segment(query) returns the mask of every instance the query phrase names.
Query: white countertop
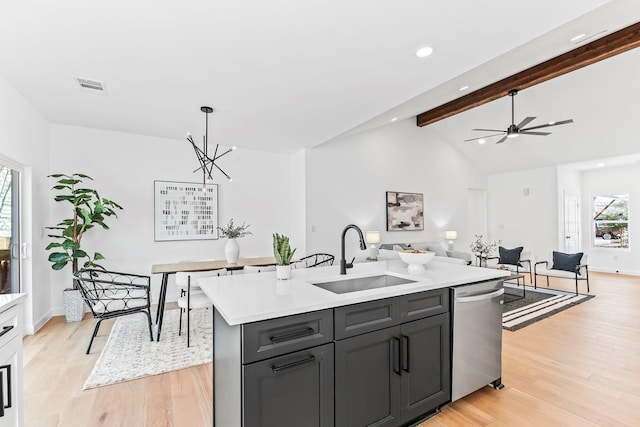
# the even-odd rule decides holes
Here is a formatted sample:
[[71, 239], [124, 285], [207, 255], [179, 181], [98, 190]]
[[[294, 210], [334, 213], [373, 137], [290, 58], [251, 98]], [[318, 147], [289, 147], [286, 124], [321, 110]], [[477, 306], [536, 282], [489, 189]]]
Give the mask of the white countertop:
[[[347, 275], [339, 275], [339, 266], [302, 269], [293, 269], [291, 280], [277, 280], [275, 272], [248, 274], [237, 274], [229, 276], [202, 278], [196, 280], [218, 311], [229, 325], [236, 325], [380, 299], [435, 289], [494, 279], [510, 275], [509, 271], [468, 266], [456, 265], [449, 263], [434, 261], [426, 265], [426, 270], [418, 272], [408, 271], [406, 264], [399, 260], [355, 264], [353, 269], [347, 269]], [[310, 284], [331, 281], [372, 276], [384, 274], [417, 281], [416, 282], [381, 288], [338, 294]]]
[[22, 299], [26, 297], [26, 293], [15, 293], [13, 294], [0, 294], [0, 312], [2, 312]]

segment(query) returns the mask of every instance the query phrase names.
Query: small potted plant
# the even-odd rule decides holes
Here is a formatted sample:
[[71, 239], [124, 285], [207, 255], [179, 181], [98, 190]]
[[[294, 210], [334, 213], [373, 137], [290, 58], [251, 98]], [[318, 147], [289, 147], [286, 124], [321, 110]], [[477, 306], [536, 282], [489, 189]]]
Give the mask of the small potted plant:
[[276, 275], [277, 279], [284, 280], [290, 279], [291, 275], [291, 260], [296, 249], [291, 249], [289, 238], [283, 235], [279, 235], [278, 233], [273, 233], [273, 243], [274, 257], [276, 261]]
[[500, 241], [491, 243], [483, 241], [483, 235], [475, 235], [476, 240], [470, 244], [470, 249], [480, 261], [480, 266], [486, 266], [488, 256], [490, 256], [500, 243]]
[[225, 227], [216, 227], [221, 232], [222, 236], [228, 239], [228, 240], [225, 246], [225, 255], [226, 259], [229, 264], [236, 264], [238, 260], [240, 249], [236, 239], [252, 234], [252, 232], [246, 230], [251, 226], [244, 223], [240, 226], [234, 225], [233, 217]]
[[[103, 268], [97, 261], [103, 260], [104, 256], [98, 252], [91, 255], [82, 248], [81, 243], [86, 232], [97, 226], [105, 230], [110, 229], [105, 221], [112, 216], [117, 217], [116, 210], [122, 208], [119, 204], [109, 199], [100, 196], [95, 189], [87, 188], [86, 180], [94, 180], [89, 176], [79, 173], [75, 173], [71, 175], [59, 174], [48, 175], [58, 180], [53, 188], [57, 193], [53, 199], [57, 202], [67, 202], [71, 204], [71, 217], [63, 220], [55, 226], [46, 228], [55, 231], [47, 236], [54, 239], [45, 249], [52, 250], [48, 258], [54, 270], [62, 270], [67, 264], [71, 263], [73, 274], [79, 270], [79, 261], [83, 261], [82, 268]], [[67, 322], [82, 321], [84, 306], [80, 291], [75, 288], [75, 283], [73, 289], [65, 289], [63, 297]]]

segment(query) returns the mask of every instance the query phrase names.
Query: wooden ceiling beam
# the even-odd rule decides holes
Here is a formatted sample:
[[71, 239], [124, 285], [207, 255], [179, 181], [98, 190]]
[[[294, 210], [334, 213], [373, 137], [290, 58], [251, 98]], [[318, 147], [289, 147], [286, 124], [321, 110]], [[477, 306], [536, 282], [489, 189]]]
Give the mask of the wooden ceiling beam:
[[608, 35], [508, 77], [442, 105], [417, 115], [417, 126], [422, 127], [492, 101], [507, 95], [511, 89], [521, 90], [622, 53], [640, 46], [640, 22], [639, 22]]

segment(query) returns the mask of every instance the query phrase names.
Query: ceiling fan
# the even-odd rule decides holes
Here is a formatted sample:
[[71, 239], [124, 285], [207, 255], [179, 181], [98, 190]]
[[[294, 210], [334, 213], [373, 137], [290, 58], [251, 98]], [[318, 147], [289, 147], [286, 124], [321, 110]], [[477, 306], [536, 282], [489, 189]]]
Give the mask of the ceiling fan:
[[479, 140], [500, 135], [504, 136], [495, 143], [501, 143], [505, 141], [509, 138], [513, 138], [522, 135], [546, 136], [552, 134], [548, 132], [533, 131], [539, 129], [566, 124], [573, 123], [573, 119], [550, 122], [542, 125], [525, 128], [526, 125], [533, 121], [537, 117], [527, 117], [517, 125], [514, 123], [514, 98], [518, 91], [514, 89], [509, 91], [508, 95], [511, 97], [512, 111], [512, 122], [506, 130], [488, 129], [472, 129], [473, 131], [498, 132], [494, 134], [476, 138], [465, 140], [465, 142]]

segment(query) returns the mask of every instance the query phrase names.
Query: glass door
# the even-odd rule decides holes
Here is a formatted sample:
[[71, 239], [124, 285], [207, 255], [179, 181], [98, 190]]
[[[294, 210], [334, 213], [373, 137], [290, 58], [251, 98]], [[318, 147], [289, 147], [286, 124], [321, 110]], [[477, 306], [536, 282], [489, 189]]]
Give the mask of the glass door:
[[7, 167], [0, 165], [0, 294], [15, 293], [20, 291], [20, 267], [19, 204], [19, 190], [18, 186], [19, 180], [19, 173]]

